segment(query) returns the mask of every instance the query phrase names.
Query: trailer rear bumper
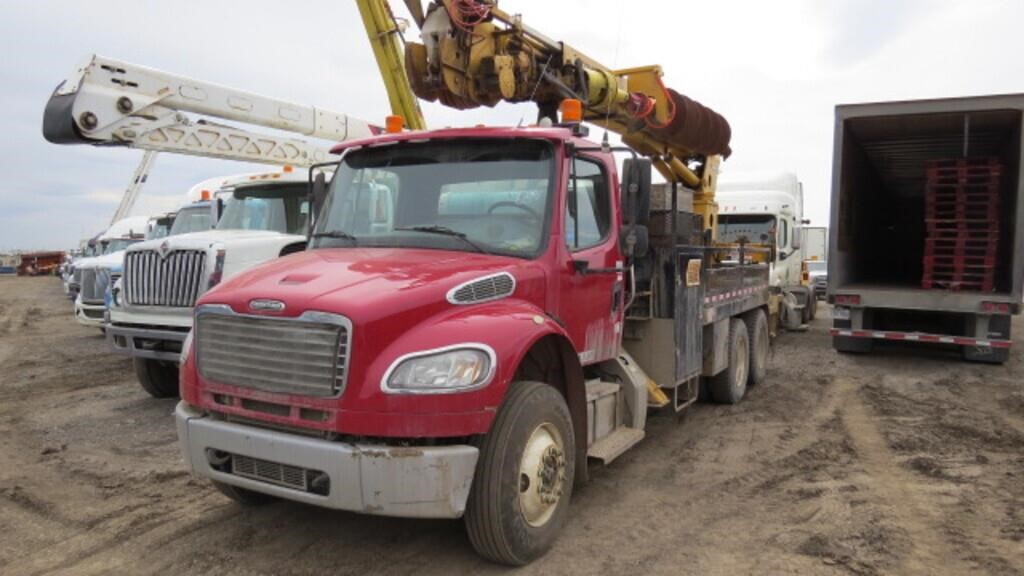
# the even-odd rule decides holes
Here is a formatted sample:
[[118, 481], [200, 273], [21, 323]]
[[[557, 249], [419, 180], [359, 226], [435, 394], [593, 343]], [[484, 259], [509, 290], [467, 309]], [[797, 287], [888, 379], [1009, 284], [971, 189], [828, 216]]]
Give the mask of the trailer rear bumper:
[[187, 466], [194, 475], [253, 491], [322, 507], [386, 516], [426, 518], [458, 518], [464, 513], [479, 453], [477, 448], [467, 445], [408, 447], [358, 444], [320, 439], [214, 419], [180, 402], [175, 413], [180, 446]]
[[906, 332], [871, 330], [846, 330], [832, 328], [829, 333], [833, 336], [868, 339], [948, 344], [981, 348], [1009, 348], [1013, 345], [1011, 340], [987, 339], [982, 339], [966, 337], [915, 332]]

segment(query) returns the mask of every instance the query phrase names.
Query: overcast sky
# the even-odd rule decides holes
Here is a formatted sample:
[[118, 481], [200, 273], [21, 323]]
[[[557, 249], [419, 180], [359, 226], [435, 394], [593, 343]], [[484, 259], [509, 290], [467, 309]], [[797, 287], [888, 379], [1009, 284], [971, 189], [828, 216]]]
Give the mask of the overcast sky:
[[[724, 166], [725, 171], [793, 171], [804, 183], [808, 216], [815, 225], [827, 225], [831, 162], [833, 108], [837, 103], [1024, 92], [1024, 33], [1024, 3], [1019, 0], [958, 1], [892, 0], [689, 1], [500, 0], [505, 11], [522, 13], [527, 23], [613, 67], [661, 64], [668, 85], [723, 113], [733, 126], [732, 156]], [[0, 251], [15, 248], [69, 248], [106, 226], [142, 154], [136, 150], [49, 145], [41, 136], [41, 112], [52, 90], [88, 54], [95, 53], [293, 101], [321, 106], [379, 122], [388, 113], [386, 95], [354, 4], [344, 0], [291, 2], [250, 1], [38, 0], [31, 2], [4, 2], [0, 9], [0, 101], [6, 133], [0, 138], [4, 183], [0, 187]], [[222, 161], [164, 155], [159, 157], [134, 214], [146, 214], [177, 207], [191, 185], [209, 177], [249, 171], [252, 166]], [[536, 119], [532, 105], [506, 105], [464, 113], [427, 105], [425, 111], [429, 125], [513, 124]]]

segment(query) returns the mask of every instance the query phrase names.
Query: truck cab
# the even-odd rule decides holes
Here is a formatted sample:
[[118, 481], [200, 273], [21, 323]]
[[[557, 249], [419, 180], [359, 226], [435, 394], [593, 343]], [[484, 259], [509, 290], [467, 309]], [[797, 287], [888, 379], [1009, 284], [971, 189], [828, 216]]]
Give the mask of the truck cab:
[[719, 204], [718, 236], [720, 242], [737, 245], [760, 246], [769, 248], [768, 256], [771, 268], [771, 285], [785, 296], [782, 324], [788, 328], [795, 328], [813, 319], [816, 306], [813, 289], [804, 282], [805, 260], [803, 249], [803, 188], [796, 175], [791, 173], [767, 174], [725, 174], [719, 178], [717, 200]]
[[[180, 371], [181, 400], [176, 411], [179, 440], [189, 469], [241, 503], [254, 503], [275, 497], [368, 514], [436, 518], [465, 518], [472, 543], [486, 557], [509, 564], [527, 563], [548, 549], [566, 518], [572, 486], [586, 478], [588, 458], [608, 463], [643, 439], [649, 402], [681, 410], [695, 399], [704, 377], [717, 401], [739, 402], [749, 381], [762, 379], [767, 350], [767, 265], [738, 264], [714, 273], [704, 246], [680, 246], [706, 238], [696, 214], [681, 215], [670, 236], [647, 236], [651, 162], [627, 159], [621, 186], [616, 159], [609, 149], [581, 138], [577, 128], [474, 128], [391, 134], [336, 147], [342, 157], [330, 180], [315, 178], [312, 193], [317, 217], [308, 249], [239, 273], [198, 298], [193, 331], [184, 346]], [[489, 547], [494, 537], [508, 544], [499, 551]]]
[[[155, 397], [177, 396], [177, 366], [182, 344], [192, 325], [192, 307], [199, 296], [225, 279], [259, 263], [305, 248], [309, 214], [307, 175], [284, 171], [217, 178], [217, 186], [211, 200], [180, 211], [168, 237], [139, 243], [127, 251], [120, 285], [112, 294], [108, 339], [114, 351], [133, 356], [137, 376], [144, 389]], [[208, 224], [219, 217], [216, 227], [210, 230]], [[186, 229], [196, 231], [178, 234]]]

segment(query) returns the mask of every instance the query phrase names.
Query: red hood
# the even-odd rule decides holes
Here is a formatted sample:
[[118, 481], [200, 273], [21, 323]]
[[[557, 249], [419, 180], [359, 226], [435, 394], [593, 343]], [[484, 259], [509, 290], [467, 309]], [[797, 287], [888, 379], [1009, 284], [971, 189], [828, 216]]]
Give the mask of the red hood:
[[[295, 254], [263, 264], [232, 278], [205, 295], [198, 304], [228, 304], [238, 313], [249, 313], [249, 302], [255, 299], [270, 299], [284, 302], [285, 310], [278, 315], [296, 316], [308, 310], [343, 314], [358, 325], [411, 311], [415, 317], [407, 320], [415, 322], [435, 313], [439, 307], [448, 306], [446, 295], [451, 288], [466, 281], [499, 271], [509, 271], [517, 280], [517, 295], [542, 293], [543, 270], [531, 262], [516, 258], [450, 251], [401, 248], [333, 248], [312, 250]], [[535, 284], [538, 291], [531, 290]]]

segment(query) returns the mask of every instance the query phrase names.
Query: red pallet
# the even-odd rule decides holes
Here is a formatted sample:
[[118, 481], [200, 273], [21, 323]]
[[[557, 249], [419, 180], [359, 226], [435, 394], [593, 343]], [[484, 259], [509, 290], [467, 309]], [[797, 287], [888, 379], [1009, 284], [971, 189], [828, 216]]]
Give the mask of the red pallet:
[[923, 259], [926, 266], [930, 266], [939, 267], [943, 266], [958, 267], [962, 268], [967, 267], [994, 267], [996, 263], [996, 259], [995, 255], [982, 255], [978, 256], [966, 255], [926, 255]]
[[967, 158], [965, 159], [935, 160], [927, 163], [926, 168], [929, 177], [943, 177], [953, 175], [959, 176], [966, 175], [1000, 175], [1002, 170], [1002, 164], [998, 158]]
[[997, 206], [975, 206], [963, 205], [955, 206], [930, 206], [925, 210], [926, 221], [950, 220], [971, 221], [986, 221], [998, 224], [999, 218], [999, 212]]
[[1002, 165], [998, 158], [967, 158], [932, 161], [926, 164], [925, 207], [925, 222], [927, 231], [923, 260], [922, 288], [931, 289], [991, 291], [994, 285], [996, 258], [999, 240], [1000, 204]]

